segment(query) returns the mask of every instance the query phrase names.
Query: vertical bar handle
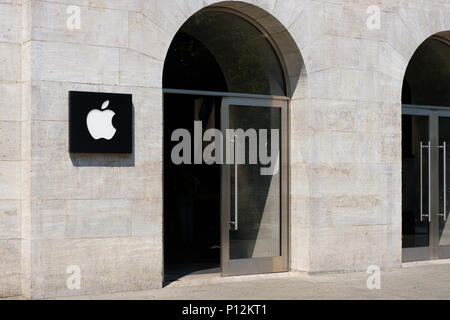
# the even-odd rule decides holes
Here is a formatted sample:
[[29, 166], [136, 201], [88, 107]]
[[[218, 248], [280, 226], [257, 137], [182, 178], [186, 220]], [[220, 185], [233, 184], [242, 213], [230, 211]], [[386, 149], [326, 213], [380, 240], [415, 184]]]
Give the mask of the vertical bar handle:
[[424, 148], [422, 141], [420, 141], [420, 220], [422, 223], [423, 219], [423, 146]]
[[443, 144], [443, 181], [444, 205], [444, 214], [443, 212], [444, 221], [448, 220], [447, 219], [447, 193], [446, 174], [446, 141], [444, 141]]
[[236, 149], [237, 142], [237, 138], [239, 138], [235, 135], [233, 141], [232, 139], [233, 144], [234, 154], [234, 183], [234, 221], [230, 221], [230, 224], [234, 225], [234, 230], [237, 231], [238, 229], [238, 164], [237, 147]]
[[431, 143], [432, 142], [428, 141], [428, 148], [427, 146], [428, 152], [428, 213], [427, 218], [428, 216], [428, 221], [431, 222], [431, 180]]
[[447, 191], [446, 172], [447, 171], [446, 164], [446, 141], [444, 141], [442, 146], [440, 146], [438, 147], [443, 149], [443, 206], [443, 213], [438, 215], [443, 216], [445, 222], [447, 219]]
[[[423, 218], [426, 217], [428, 218], [428, 221], [430, 221], [430, 215], [431, 217], [430, 210], [431, 210], [430, 203], [430, 191], [431, 193], [430, 186], [431, 188], [430, 179], [431, 175], [430, 168], [430, 142], [429, 140], [428, 145], [424, 145], [422, 141], [420, 143], [420, 221], [423, 222]], [[423, 149], [424, 149], [427, 148], [428, 150], [428, 204], [428, 213], [426, 216], [423, 212]]]
[[235, 215], [234, 220], [234, 224], [235, 230], [238, 230], [238, 165], [236, 159], [235, 160], [235, 200], [234, 211]]

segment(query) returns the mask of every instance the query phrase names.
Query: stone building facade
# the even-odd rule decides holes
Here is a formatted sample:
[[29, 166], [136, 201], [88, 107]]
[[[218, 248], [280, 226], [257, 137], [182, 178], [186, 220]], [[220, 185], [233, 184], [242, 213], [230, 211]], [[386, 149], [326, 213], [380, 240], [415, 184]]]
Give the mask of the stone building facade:
[[[402, 86], [407, 66], [417, 48], [430, 37], [450, 30], [450, 2], [446, 0], [260, 0], [238, 1], [188, 0], [1, 0], [0, 5], [0, 218], [0, 297], [19, 296], [38, 298], [142, 290], [162, 287], [164, 278], [163, 253], [163, 73], [165, 58], [175, 34], [192, 15], [208, 6], [231, 8], [258, 22], [272, 38], [285, 62], [290, 86], [289, 99], [289, 270], [306, 272], [361, 271], [372, 265], [396, 269], [402, 265]], [[134, 109], [134, 153], [126, 156], [74, 154], [68, 152], [68, 91], [83, 91], [132, 93]], [[80, 266], [83, 286], [77, 291], [67, 289], [67, 268], [72, 265]], [[372, 29], [367, 26], [368, 6], [380, 7], [380, 27]], [[78, 6], [82, 23], [79, 29], [68, 28], [69, 6]]]

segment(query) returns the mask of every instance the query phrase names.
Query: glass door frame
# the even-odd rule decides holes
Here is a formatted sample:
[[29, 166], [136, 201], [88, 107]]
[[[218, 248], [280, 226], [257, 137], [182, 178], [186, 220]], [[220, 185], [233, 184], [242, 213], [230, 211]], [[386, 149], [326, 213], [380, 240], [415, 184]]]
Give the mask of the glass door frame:
[[[224, 240], [227, 240], [229, 236], [229, 210], [227, 220], [225, 220], [223, 209], [223, 203], [221, 198], [221, 267], [221, 275], [225, 276], [264, 273], [285, 272], [289, 271], [290, 248], [289, 244], [290, 232], [289, 216], [290, 210], [290, 170], [289, 159], [290, 155], [289, 118], [290, 98], [286, 96], [265, 95], [210, 91], [177, 89], [163, 88], [163, 94], [172, 94], [222, 97], [223, 101], [227, 99], [237, 99], [258, 105], [261, 104], [277, 105], [282, 108], [281, 135], [281, 148], [282, 152], [280, 165], [282, 186], [281, 191], [282, 206], [281, 211], [281, 256], [275, 258], [246, 259], [233, 261], [233, 263], [229, 264], [229, 244], [224, 246]], [[221, 184], [224, 183], [223, 178], [223, 174], [221, 174]], [[221, 167], [228, 167], [225, 164]]]
[[406, 262], [428, 260], [443, 259], [450, 258], [450, 245], [444, 246], [439, 245], [440, 238], [439, 231], [441, 215], [440, 210], [440, 194], [441, 192], [439, 183], [440, 175], [440, 165], [441, 148], [439, 140], [439, 118], [444, 117], [450, 118], [450, 109], [445, 107], [416, 105], [402, 105], [402, 115], [410, 115], [427, 116], [429, 123], [429, 150], [428, 148], [430, 162], [428, 164], [429, 194], [429, 216], [425, 217], [429, 223], [429, 247], [423, 247], [402, 248], [402, 261]]
[[222, 174], [221, 181], [222, 185], [221, 210], [221, 254], [222, 276], [284, 272], [288, 272], [289, 250], [288, 246], [289, 228], [288, 218], [289, 202], [289, 185], [288, 180], [289, 174], [288, 155], [288, 103], [287, 99], [267, 98], [260, 99], [240, 97], [224, 97], [222, 102], [221, 113], [221, 130], [224, 132], [229, 126], [229, 117], [228, 119], [230, 105], [242, 107], [246, 106], [268, 108], [281, 108], [281, 130], [280, 141], [281, 139], [280, 166], [281, 175], [280, 178], [281, 189], [280, 196], [280, 226], [281, 230], [280, 235], [280, 256], [274, 257], [255, 258], [245, 259], [230, 259], [230, 232], [231, 222], [230, 211], [231, 206], [230, 202], [231, 186], [231, 168], [233, 165], [226, 164], [222, 165]]

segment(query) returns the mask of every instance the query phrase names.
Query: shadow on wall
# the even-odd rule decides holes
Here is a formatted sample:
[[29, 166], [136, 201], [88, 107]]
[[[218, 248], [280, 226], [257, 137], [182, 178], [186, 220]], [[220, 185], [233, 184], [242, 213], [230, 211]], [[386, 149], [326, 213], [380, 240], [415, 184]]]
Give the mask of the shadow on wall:
[[276, 18], [263, 9], [246, 2], [238, 1], [224, 1], [213, 4], [209, 7], [223, 7], [236, 10], [242, 14], [250, 18], [264, 29], [273, 41], [274, 45], [277, 49], [283, 63], [286, 74], [289, 87], [288, 96], [292, 99], [300, 99], [305, 98], [307, 81], [306, 76], [307, 73], [305, 64], [296, 42], [284, 25]]
[[70, 157], [72, 164], [76, 167], [135, 167], [135, 107], [133, 103], [132, 108], [132, 154], [111, 154], [89, 153], [71, 153]]

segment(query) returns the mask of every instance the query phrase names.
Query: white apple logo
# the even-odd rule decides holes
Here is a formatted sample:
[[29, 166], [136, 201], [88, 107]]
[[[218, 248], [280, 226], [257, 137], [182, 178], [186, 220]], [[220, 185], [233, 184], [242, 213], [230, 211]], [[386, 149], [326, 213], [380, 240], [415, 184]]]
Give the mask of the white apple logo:
[[88, 129], [92, 137], [96, 140], [103, 138], [107, 140], [111, 140], [114, 136], [117, 131], [112, 124], [112, 119], [116, 113], [114, 111], [110, 110], [105, 110], [109, 105], [109, 99], [102, 104], [101, 110], [106, 111], [101, 111], [97, 109], [91, 110], [88, 115], [86, 120]]

